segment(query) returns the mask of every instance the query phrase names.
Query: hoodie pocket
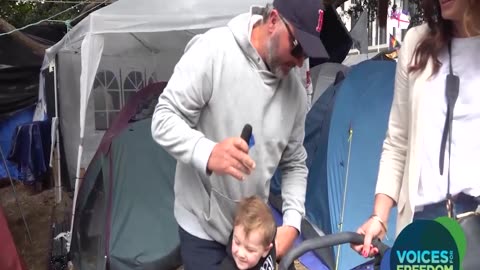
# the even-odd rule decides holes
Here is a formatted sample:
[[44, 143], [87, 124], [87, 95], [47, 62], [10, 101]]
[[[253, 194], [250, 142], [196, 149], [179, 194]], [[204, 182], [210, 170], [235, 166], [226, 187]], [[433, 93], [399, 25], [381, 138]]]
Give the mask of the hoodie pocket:
[[215, 190], [216, 189], [212, 189], [210, 194], [209, 209], [208, 213], [204, 213], [204, 219], [208, 226], [209, 230], [207, 233], [213, 237], [217, 241], [222, 243], [226, 243], [231, 232], [233, 225], [235, 211], [238, 203], [236, 200], [231, 199]]

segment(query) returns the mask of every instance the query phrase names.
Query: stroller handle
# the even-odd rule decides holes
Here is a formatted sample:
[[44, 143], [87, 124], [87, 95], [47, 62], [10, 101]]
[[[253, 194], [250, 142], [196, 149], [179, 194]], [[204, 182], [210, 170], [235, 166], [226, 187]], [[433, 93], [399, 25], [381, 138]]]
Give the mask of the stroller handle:
[[[355, 244], [362, 244], [364, 241], [364, 236], [360, 234], [352, 232], [343, 232], [334, 234], [322, 236], [314, 239], [309, 239], [304, 241], [299, 245], [288, 252], [281, 260], [279, 266], [279, 270], [287, 270], [294, 260], [310, 250], [318, 249], [332, 246], [350, 243]], [[380, 256], [383, 256], [386, 251], [390, 247], [383, 243], [378, 239], [372, 239], [372, 245], [378, 248]]]

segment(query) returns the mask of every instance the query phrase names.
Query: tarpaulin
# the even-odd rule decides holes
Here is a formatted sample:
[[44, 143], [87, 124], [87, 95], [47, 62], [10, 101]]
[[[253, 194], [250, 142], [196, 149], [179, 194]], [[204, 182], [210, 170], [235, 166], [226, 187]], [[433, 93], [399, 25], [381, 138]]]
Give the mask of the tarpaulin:
[[[31, 106], [15, 113], [12, 116], [5, 119], [0, 119], [0, 146], [5, 158], [7, 157], [12, 145], [12, 139], [16, 128], [19, 125], [32, 122], [32, 118], [34, 113], [35, 106]], [[6, 161], [7, 165], [6, 169], [0, 157], [0, 162], [2, 162], [0, 166], [0, 179], [4, 178], [8, 178], [7, 168], [12, 179], [18, 179], [19, 172], [15, 163], [12, 162], [7, 159]]]
[[49, 168], [51, 140], [51, 120], [46, 120], [44, 121], [37, 121], [18, 126], [15, 131], [10, 152], [8, 159], [9, 160], [17, 164], [20, 173], [18, 179], [28, 184], [42, 179], [48, 171]]

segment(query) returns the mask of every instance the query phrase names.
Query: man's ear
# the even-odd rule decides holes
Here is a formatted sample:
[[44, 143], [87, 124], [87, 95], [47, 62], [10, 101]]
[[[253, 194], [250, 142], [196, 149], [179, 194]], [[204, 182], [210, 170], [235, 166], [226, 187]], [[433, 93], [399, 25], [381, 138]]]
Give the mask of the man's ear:
[[270, 13], [268, 17], [267, 26], [267, 28], [269, 33], [273, 33], [275, 30], [276, 26], [280, 20], [279, 15], [277, 10], [273, 9]]
[[266, 257], [269, 253], [273, 246], [273, 245], [271, 242], [265, 249], [263, 255], [262, 253], [262, 257]]

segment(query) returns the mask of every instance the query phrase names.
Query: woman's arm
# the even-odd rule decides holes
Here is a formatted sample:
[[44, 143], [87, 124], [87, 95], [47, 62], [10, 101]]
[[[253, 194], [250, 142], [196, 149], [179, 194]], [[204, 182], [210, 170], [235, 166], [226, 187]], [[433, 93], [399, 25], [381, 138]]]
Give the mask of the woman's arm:
[[417, 27], [408, 31], [401, 48], [399, 52], [399, 56], [396, 70], [394, 94], [389, 119], [387, 133], [383, 145], [383, 149], [380, 161], [378, 177], [377, 181], [375, 202], [373, 214], [377, 215], [387, 222], [390, 210], [398, 201], [400, 191], [404, 174], [408, 144], [410, 106], [409, 101], [410, 90], [409, 87], [409, 72], [408, 70], [413, 53], [413, 49], [417, 43], [419, 32]]

